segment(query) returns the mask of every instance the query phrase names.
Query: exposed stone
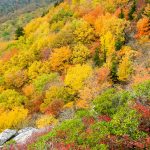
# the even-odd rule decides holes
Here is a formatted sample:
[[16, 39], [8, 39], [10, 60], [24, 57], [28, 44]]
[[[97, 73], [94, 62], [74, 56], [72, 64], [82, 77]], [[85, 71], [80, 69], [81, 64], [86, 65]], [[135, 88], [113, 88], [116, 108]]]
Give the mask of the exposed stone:
[[11, 139], [13, 139], [13, 140], [17, 142], [15, 143], [22, 143], [22, 144], [26, 143], [28, 139], [32, 136], [33, 133], [41, 134], [46, 132], [53, 128], [53, 126], [49, 126], [49, 127], [37, 129], [32, 127], [27, 127], [18, 131], [18, 133], [16, 130], [12, 130], [8, 129], [4, 131], [0, 134], [0, 149], [2, 149], [4, 143], [5, 143]]
[[17, 131], [15, 130], [14, 130], [7, 129], [3, 131], [0, 135], [0, 146], [1, 146], [10, 139], [16, 135]]
[[24, 143], [29, 139], [27, 138], [31, 138], [29, 137], [33, 135], [32, 134], [38, 131], [38, 129], [32, 127], [29, 127], [22, 129], [18, 131], [18, 135], [12, 139], [16, 141], [16, 143]]
[[20, 134], [24, 132], [26, 132], [32, 130], [38, 130], [35, 128], [31, 127], [27, 127], [18, 131], [18, 134]]

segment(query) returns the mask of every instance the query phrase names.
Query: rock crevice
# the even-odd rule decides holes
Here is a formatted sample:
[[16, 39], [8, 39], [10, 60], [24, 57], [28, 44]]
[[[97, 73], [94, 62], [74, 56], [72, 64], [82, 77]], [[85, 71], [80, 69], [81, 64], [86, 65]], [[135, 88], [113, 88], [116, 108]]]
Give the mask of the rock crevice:
[[31, 137], [33, 133], [40, 132], [40, 129], [37, 129], [32, 127], [29, 127], [22, 129], [18, 131], [9, 129], [4, 130], [1, 134], [0, 132], [0, 147], [4, 146], [2, 145], [4, 144], [8, 141], [12, 139], [13, 140], [17, 143], [25, 143], [28, 139], [29, 137], [30, 139], [30, 135]]

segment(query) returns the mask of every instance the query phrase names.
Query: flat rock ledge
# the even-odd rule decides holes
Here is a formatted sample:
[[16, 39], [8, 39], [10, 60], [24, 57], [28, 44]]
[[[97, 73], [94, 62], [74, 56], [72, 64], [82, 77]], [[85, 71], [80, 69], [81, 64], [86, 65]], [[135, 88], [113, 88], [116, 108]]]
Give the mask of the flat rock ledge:
[[25, 143], [28, 139], [33, 133], [40, 132], [40, 129], [37, 129], [32, 127], [28, 127], [23, 129], [22, 129], [18, 131], [14, 130], [7, 129], [5, 130], [1, 133], [0, 134], [0, 148], [4, 147], [3, 146], [3, 144], [4, 144], [8, 141], [12, 139], [15, 141], [17, 142], [15, 143]]
[[16, 135], [18, 133], [16, 132], [18, 131], [14, 130], [7, 129], [3, 131], [0, 135], [0, 146], [1, 146], [6, 142]]
[[15, 143], [23, 143], [27, 141], [27, 140], [33, 133], [38, 132], [38, 129], [30, 127], [28, 127], [23, 129], [22, 129], [18, 131], [18, 134], [12, 139], [15, 141], [17, 142]]

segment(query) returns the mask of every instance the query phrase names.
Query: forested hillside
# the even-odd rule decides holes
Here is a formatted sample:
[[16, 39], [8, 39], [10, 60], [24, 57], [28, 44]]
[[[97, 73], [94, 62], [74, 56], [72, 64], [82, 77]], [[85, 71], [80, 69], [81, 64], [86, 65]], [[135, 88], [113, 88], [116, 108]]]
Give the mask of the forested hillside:
[[13, 0], [0, 0], [0, 41], [6, 41], [15, 39], [15, 33], [19, 27], [20, 28], [21, 28], [31, 21], [31, 20], [35, 18], [43, 15], [47, 12], [50, 7], [59, 1], [59, 0], [20, 0], [19, 1]]
[[149, 0], [63, 0], [65, 1], [55, 3], [55, 5], [50, 7], [48, 11], [41, 16], [33, 19], [23, 27], [18, 29], [15, 35], [15, 40], [3, 41], [0, 42], [0, 131], [7, 129], [21, 129], [25, 127], [32, 126], [38, 128], [53, 127], [50, 131], [46, 131], [42, 134], [33, 135], [25, 144], [17, 144], [12, 140], [4, 146], [17, 147], [18, 149], [41, 150], [48, 149], [65, 150], [128, 150], [133, 149], [138, 150], [143, 149], [148, 150], [150, 147], [150, 7]]
[[7, 41], [16, 39], [16, 33], [19, 28], [21, 28], [31, 21], [33, 19], [37, 17], [41, 16], [45, 13], [47, 12], [50, 7], [51, 6], [46, 6], [48, 7], [42, 7], [38, 8], [35, 10], [30, 12], [26, 12], [25, 14], [25, 12], [22, 14], [17, 15], [11, 19], [8, 20], [0, 24], [0, 41]]
[[20, 13], [30, 12], [40, 7], [46, 6], [51, 3], [55, 1], [58, 1], [56, 0], [0, 0], [0, 22], [4, 22], [4, 21], [9, 19], [13, 17], [22, 14]]

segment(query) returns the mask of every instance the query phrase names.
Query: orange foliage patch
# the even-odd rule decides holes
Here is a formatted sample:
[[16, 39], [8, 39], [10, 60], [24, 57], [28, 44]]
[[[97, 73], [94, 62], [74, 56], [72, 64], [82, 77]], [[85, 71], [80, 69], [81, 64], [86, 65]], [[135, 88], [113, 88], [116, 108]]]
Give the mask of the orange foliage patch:
[[116, 10], [114, 14], [116, 17], [120, 17], [119, 16], [121, 12], [121, 8], [120, 8], [116, 9]]
[[16, 54], [17, 54], [18, 50], [16, 49], [14, 49], [10, 51], [4, 53], [1, 58], [3, 62], [9, 61], [11, 58], [12, 57]]
[[45, 112], [47, 113], [45, 114], [51, 114], [55, 116], [57, 116], [58, 115], [60, 111], [63, 107], [64, 104], [62, 100], [56, 99], [57, 100], [53, 100], [49, 106], [47, 108]]
[[150, 68], [145, 68], [139, 65], [138, 68], [135, 68], [135, 76], [133, 76], [133, 85], [136, 84], [142, 83], [143, 82], [147, 80], [150, 80], [150, 73], [149, 75], [150, 71]]
[[93, 55], [94, 55], [96, 48], [100, 48], [100, 41], [98, 39], [96, 42], [92, 43], [90, 47], [91, 53]]
[[89, 108], [89, 105], [86, 100], [78, 100], [76, 104], [77, 108]]
[[83, 15], [83, 19], [84, 19], [91, 24], [94, 24], [96, 19], [99, 17], [97, 16], [100, 16], [104, 14], [104, 10], [101, 6], [97, 6], [97, 7], [84, 16]]
[[137, 31], [136, 38], [138, 38], [145, 35], [150, 35], [150, 19], [147, 17], [143, 17], [145, 18], [140, 19], [137, 24]]
[[31, 96], [33, 94], [34, 90], [34, 88], [32, 84], [26, 86], [22, 89], [25, 96]]
[[99, 83], [102, 83], [106, 81], [109, 77], [108, 77], [110, 73], [110, 71], [107, 67], [103, 67], [99, 69], [98, 72], [98, 77]]

